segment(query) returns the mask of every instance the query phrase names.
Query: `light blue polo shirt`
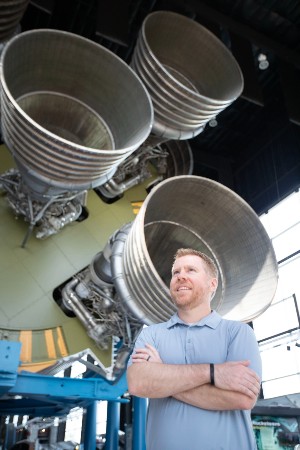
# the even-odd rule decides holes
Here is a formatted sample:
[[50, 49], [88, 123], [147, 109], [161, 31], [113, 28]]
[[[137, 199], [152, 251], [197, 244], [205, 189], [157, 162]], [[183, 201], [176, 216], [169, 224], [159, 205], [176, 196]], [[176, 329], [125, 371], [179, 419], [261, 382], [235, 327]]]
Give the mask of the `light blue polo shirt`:
[[[251, 421], [250, 411], [211, 411], [198, 408], [179, 401], [171, 397], [159, 399], [150, 399], [148, 408], [146, 442], [147, 450], [257, 450]], [[186, 324], [175, 314], [169, 321], [144, 328], [139, 335], [134, 348], [143, 348], [147, 342], [157, 349], [163, 362], [169, 364], [185, 364], [222, 363], [227, 361], [250, 360], [252, 369], [261, 377], [261, 360], [257, 342], [253, 331], [250, 326], [244, 323], [224, 319], [214, 311], [198, 322], [190, 326]]]

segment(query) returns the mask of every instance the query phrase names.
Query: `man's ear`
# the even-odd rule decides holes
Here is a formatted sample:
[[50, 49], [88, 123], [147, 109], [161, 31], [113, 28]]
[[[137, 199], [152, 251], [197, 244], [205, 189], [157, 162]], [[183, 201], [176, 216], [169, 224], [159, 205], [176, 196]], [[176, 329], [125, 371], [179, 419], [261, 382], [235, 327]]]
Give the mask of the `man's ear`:
[[217, 290], [218, 284], [218, 279], [214, 277], [212, 278], [211, 279], [211, 288], [212, 292], [215, 292]]

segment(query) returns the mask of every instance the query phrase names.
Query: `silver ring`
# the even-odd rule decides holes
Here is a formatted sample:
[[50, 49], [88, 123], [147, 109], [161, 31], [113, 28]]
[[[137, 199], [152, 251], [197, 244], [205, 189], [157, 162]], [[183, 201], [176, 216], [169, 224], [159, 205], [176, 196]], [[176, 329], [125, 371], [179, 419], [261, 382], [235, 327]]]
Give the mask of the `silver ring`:
[[146, 359], [148, 362], [151, 356], [149, 355], [147, 359]]

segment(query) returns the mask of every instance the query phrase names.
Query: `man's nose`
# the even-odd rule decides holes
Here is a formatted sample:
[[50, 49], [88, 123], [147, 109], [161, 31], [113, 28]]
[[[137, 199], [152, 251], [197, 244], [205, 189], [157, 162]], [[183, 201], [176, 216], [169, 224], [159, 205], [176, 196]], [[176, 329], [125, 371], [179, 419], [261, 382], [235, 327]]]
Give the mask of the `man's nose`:
[[185, 279], [186, 277], [186, 276], [185, 272], [178, 272], [177, 277], [178, 280]]

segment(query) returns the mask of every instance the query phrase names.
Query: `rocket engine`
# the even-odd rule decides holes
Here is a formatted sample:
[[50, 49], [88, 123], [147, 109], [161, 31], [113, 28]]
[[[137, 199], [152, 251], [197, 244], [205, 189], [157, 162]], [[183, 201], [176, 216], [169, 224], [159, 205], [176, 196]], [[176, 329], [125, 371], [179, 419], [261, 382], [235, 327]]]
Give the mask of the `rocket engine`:
[[87, 189], [97, 189], [103, 198], [114, 199], [126, 190], [150, 177], [148, 162], [152, 162], [157, 174], [157, 182], [170, 176], [191, 175], [193, 167], [192, 154], [187, 140], [202, 132], [206, 123], [230, 105], [243, 91], [243, 78], [239, 66], [227, 47], [209, 31], [196, 22], [178, 14], [166, 11], [159, 11], [148, 15], [144, 21], [136, 45], [130, 67], [111, 52], [90, 40], [63, 31], [42, 29], [25, 32], [12, 38], [4, 48], [1, 60], [1, 106], [3, 139], [15, 159], [17, 169], [10, 170], [0, 177], [0, 185], [7, 193], [9, 203], [16, 214], [22, 216], [29, 224], [29, 231], [22, 244], [23, 247], [34, 228], [38, 238], [44, 238], [57, 232], [69, 223], [80, 219], [85, 203]]
[[89, 336], [100, 346], [106, 346], [111, 338], [118, 340], [118, 347], [115, 370], [123, 369], [137, 334], [142, 326], [161, 322], [168, 319], [175, 311], [168, 289], [171, 276], [170, 270], [176, 250], [182, 247], [195, 248], [209, 255], [215, 262], [219, 270], [219, 285], [212, 302], [212, 308], [218, 311], [225, 318], [249, 322], [257, 317], [267, 309], [274, 297], [277, 285], [277, 262], [271, 242], [257, 215], [246, 202], [235, 193], [221, 184], [205, 178], [193, 176], [170, 177], [158, 184], [147, 197], [134, 221], [123, 226], [113, 234], [102, 251], [96, 255], [89, 267], [74, 276], [72, 280], [63, 287], [62, 294], [62, 308], [74, 312], [85, 327]]

